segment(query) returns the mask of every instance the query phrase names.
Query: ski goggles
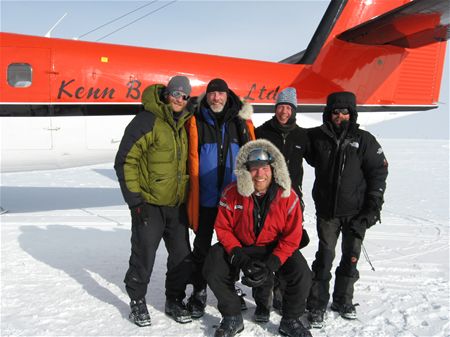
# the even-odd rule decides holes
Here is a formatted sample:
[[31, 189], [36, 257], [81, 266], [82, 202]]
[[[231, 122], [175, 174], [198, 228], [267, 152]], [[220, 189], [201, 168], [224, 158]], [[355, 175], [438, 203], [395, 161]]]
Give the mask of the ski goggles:
[[169, 94], [176, 99], [182, 98], [183, 100], [187, 101], [190, 97], [190, 96], [185, 94], [184, 92], [177, 90], [170, 92]]
[[340, 108], [338, 109], [334, 109], [332, 110], [332, 114], [337, 115], [341, 114], [344, 115], [348, 115], [350, 113], [349, 109], [345, 108]]
[[248, 169], [250, 169], [267, 165], [272, 164], [273, 160], [270, 154], [265, 150], [261, 148], [256, 148], [252, 150], [251, 150], [247, 158], [246, 165]]

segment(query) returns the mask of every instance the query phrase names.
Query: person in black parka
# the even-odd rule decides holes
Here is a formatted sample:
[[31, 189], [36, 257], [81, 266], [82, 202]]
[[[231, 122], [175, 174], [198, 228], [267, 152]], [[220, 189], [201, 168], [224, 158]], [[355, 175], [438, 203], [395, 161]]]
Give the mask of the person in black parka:
[[308, 131], [311, 147], [311, 156], [306, 159], [315, 169], [315, 180], [312, 192], [316, 210], [319, 245], [312, 267], [313, 273], [313, 283], [307, 303], [309, 313], [308, 318], [312, 327], [322, 327], [324, 315], [330, 297], [329, 286], [332, 265], [335, 255], [335, 247], [339, 236], [342, 231], [342, 256], [336, 273], [331, 310], [338, 311], [343, 318], [356, 319], [356, 311], [353, 302], [354, 283], [360, 278], [357, 266], [366, 230], [380, 220], [380, 212], [383, 200], [388, 172], [388, 164], [382, 149], [373, 135], [366, 131], [360, 129], [357, 123], [356, 96], [350, 92], [336, 92], [329, 95], [323, 115], [323, 124]]

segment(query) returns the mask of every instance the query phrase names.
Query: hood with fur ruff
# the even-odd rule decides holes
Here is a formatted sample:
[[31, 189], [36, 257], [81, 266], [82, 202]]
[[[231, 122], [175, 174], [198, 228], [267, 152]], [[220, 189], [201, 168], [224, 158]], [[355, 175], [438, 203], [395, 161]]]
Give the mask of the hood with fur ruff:
[[262, 148], [270, 154], [273, 160], [271, 164], [272, 170], [272, 179], [284, 190], [281, 197], [285, 198], [289, 197], [291, 190], [291, 182], [288, 169], [284, 157], [277, 147], [269, 141], [264, 139], [259, 139], [257, 140], [251, 141], [242, 146], [237, 156], [235, 172], [237, 179], [237, 188], [240, 195], [247, 197], [255, 192], [254, 185], [250, 173], [247, 168], [246, 164], [249, 153], [256, 148]]

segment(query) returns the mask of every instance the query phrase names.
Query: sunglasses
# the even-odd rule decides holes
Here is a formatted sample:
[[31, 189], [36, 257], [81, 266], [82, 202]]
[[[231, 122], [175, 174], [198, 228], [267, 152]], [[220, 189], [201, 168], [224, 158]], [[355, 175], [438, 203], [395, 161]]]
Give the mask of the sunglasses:
[[185, 94], [184, 92], [180, 91], [174, 91], [170, 92], [170, 95], [176, 99], [181, 98], [186, 101], [187, 100], [191, 97], [190, 96]]
[[337, 115], [341, 114], [344, 115], [348, 115], [350, 113], [348, 109], [346, 108], [342, 108], [340, 109], [334, 109], [332, 112], [332, 114]]

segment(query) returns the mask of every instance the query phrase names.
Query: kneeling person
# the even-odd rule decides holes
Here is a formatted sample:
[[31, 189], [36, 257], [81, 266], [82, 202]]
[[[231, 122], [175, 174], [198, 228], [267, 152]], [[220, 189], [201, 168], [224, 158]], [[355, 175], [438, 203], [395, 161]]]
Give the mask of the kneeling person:
[[269, 299], [273, 284], [273, 273], [277, 271], [284, 276], [287, 284], [283, 299], [283, 315], [279, 329], [281, 334], [289, 336], [311, 336], [310, 332], [303, 326], [299, 319], [305, 309], [305, 303], [311, 284], [311, 272], [305, 259], [298, 250], [302, 232], [302, 214], [299, 197], [291, 188], [291, 183], [283, 154], [268, 140], [261, 139], [245, 144], [240, 150], [237, 157], [236, 171], [237, 181], [225, 188], [221, 198], [215, 225], [215, 230], [219, 242], [211, 248], [205, 262], [203, 274], [218, 301], [218, 308], [223, 317], [220, 325], [215, 332], [215, 337], [230, 337], [244, 329], [239, 296], [234, 292], [235, 275], [240, 268], [243, 272], [242, 283], [250, 286], [256, 303], [255, 320], [260, 322], [269, 321], [270, 305]]

